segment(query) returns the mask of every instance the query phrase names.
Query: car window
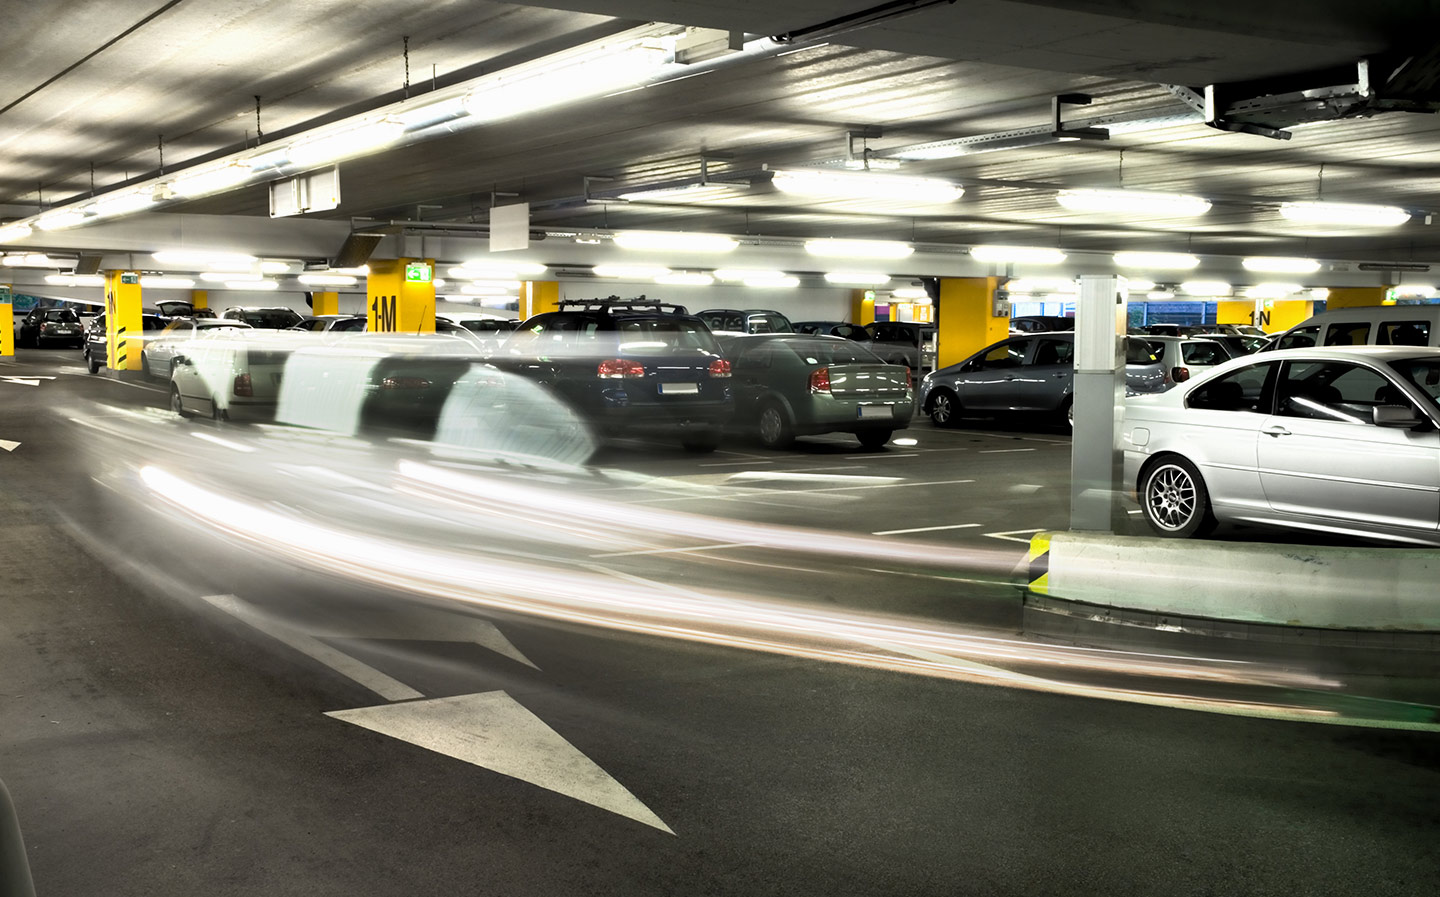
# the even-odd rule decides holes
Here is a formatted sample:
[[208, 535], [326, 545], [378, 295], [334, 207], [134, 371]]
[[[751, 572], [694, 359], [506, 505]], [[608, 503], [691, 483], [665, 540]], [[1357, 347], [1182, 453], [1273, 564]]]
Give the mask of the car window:
[[1369, 322], [1334, 322], [1329, 325], [1324, 337], [1324, 346], [1365, 345], [1368, 341], [1370, 327]]
[[1019, 367], [1023, 362], [1031, 341], [1027, 339], [1022, 339], [1003, 342], [991, 348], [975, 362], [975, 370], [996, 370]]
[[1040, 339], [1035, 352], [1033, 364], [1038, 365], [1057, 366], [1055, 365], [1073, 366], [1074, 342], [1068, 340], [1046, 339]]
[[818, 340], [784, 340], [784, 345], [797, 356], [810, 365], [854, 364], [885, 364], [883, 360], [869, 349], [852, 341]]
[[1281, 337], [1276, 346], [1277, 349], [1309, 348], [1315, 346], [1319, 332], [1319, 325], [1313, 325], [1294, 329]]
[[1261, 412], [1268, 411], [1268, 402], [1264, 401], [1266, 381], [1276, 365], [1275, 361], [1248, 366], [1207, 383], [1191, 392], [1186, 401], [1188, 408], [1228, 411]]
[[1393, 386], [1386, 378], [1371, 369], [1345, 362], [1290, 362], [1285, 367], [1280, 378], [1277, 413], [1283, 416], [1300, 417], [1358, 424], [1371, 424], [1371, 408], [1378, 404], [1389, 404], [1386, 399]]
[[1153, 343], [1146, 340], [1133, 337], [1127, 337], [1125, 341], [1126, 365], [1149, 365], [1158, 363], [1159, 359], [1155, 352]]
[[617, 329], [620, 336], [620, 348], [625, 351], [652, 353], [677, 350], [698, 350], [720, 354], [711, 332], [699, 322], [691, 319], [674, 316], [624, 319], [618, 322]]
[[1377, 333], [1377, 345], [1394, 345], [1425, 346], [1429, 345], [1430, 327], [1429, 321], [1401, 321], [1399, 322], [1383, 322], [1379, 325]]
[[774, 344], [770, 341], [762, 341], [743, 350], [733, 361], [734, 370], [740, 373], [764, 370], [772, 367], [775, 355]]
[[1159, 339], [1149, 341], [1151, 352], [1157, 362], [1164, 362], [1169, 344], [1165, 340]]
[[746, 332], [744, 317], [737, 313], [711, 312], [702, 314], [698, 317], [712, 330], [720, 330], [736, 332]]
[[[1392, 362], [1391, 366], [1406, 380], [1418, 388], [1438, 406], [1440, 406], [1440, 360], [1426, 358]], [[1386, 401], [1382, 404], [1407, 404], [1403, 397], [1386, 394], [1382, 399], [1401, 399], [1401, 401]]]
[[1210, 342], [1188, 342], [1181, 344], [1181, 353], [1184, 364], [1203, 365], [1217, 365], [1227, 360], [1229, 356], [1218, 343]]

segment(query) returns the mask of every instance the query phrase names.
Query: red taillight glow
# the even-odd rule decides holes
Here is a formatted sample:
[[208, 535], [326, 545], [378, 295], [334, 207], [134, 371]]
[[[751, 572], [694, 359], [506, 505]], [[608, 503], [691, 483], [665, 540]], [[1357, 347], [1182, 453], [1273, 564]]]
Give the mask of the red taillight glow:
[[831, 391], [831, 387], [830, 372], [828, 367], [822, 367], [812, 372], [809, 379], [809, 388], [812, 393], [825, 392], [827, 393]]
[[731, 366], [729, 360], [718, 359], [711, 362], [708, 369], [709, 375], [713, 378], [727, 378], [731, 376]]
[[612, 359], [601, 362], [597, 369], [597, 377], [611, 379], [640, 378], [645, 376], [645, 368], [640, 363], [626, 359]]
[[1187, 367], [1176, 367], [1172, 369], [1172, 378], [1177, 383], [1186, 382], [1190, 377], [1190, 373]]
[[431, 385], [431, 381], [417, 377], [387, 377], [382, 379], [380, 385], [381, 389], [393, 390], [398, 389], [422, 389], [427, 388]]
[[906, 367], [906, 383], [907, 389], [912, 389], [914, 384], [913, 378], [913, 374], [910, 368]]
[[253, 397], [253, 388], [251, 376], [247, 373], [236, 374], [234, 379], [233, 392], [235, 396]]

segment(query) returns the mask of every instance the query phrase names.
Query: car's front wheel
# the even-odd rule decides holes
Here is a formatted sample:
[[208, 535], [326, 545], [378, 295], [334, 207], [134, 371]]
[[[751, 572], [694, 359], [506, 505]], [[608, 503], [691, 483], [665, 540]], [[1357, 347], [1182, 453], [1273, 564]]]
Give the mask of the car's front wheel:
[[178, 385], [172, 384], [170, 392], [170, 406], [172, 411], [181, 416], [185, 416], [187, 413]]
[[761, 409], [757, 423], [757, 434], [762, 445], [774, 449], [784, 449], [793, 443], [794, 435], [786, 413], [777, 402], [769, 402]]
[[87, 350], [84, 355], [88, 372], [91, 374], [97, 374], [100, 368], [100, 365], [92, 354]]
[[1170, 456], [1162, 459], [1152, 465], [1144, 475], [1140, 495], [1143, 512], [1151, 528], [1161, 536], [1183, 538], [1203, 536], [1213, 529], [1215, 522], [1207, 489], [1199, 472], [1189, 461], [1177, 456]]
[[946, 389], [940, 389], [930, 398], [929, 415], [935, 425], [941, 427], [957, 427], [960, 409], [958, 400], [954, 393]]

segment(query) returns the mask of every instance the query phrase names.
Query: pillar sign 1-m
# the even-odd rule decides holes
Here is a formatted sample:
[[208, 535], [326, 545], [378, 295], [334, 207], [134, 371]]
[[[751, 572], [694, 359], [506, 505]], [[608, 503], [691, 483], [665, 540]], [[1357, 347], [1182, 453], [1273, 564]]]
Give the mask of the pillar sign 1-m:
[[428, 283], [432, 282], [432, 269], [428, 264], [422, 263], [408, 263], [405, 269], [405, 282], [410, 283]]

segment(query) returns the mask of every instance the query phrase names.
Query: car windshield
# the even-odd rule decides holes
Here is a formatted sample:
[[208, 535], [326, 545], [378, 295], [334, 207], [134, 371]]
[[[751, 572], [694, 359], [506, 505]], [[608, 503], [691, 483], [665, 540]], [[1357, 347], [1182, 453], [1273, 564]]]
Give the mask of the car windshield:
[[786, 340], [785, 345], [808, 364], [817, 365], [858, 364], [884, 364], [884, 360], [864, 346], [849, 340], [837, 340]]
[[617, 323], [621, 351], [646, 354], [661, 353], [679, 349], [704, 351], [714, 354], [720, 354], [711, 332], [696, 320], [668, 316], [651, 318], [625, 319]]
[[1440, 410], [1440, 359], [1432, 358], [1419, 358], [1394, 362], [1390, 365], [1403, 378], [1415, 386], [1430, 399], [1434, 410]]

